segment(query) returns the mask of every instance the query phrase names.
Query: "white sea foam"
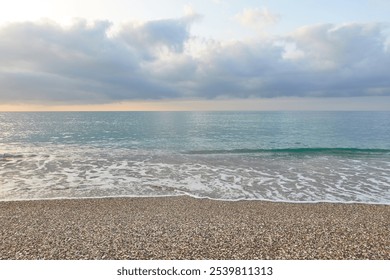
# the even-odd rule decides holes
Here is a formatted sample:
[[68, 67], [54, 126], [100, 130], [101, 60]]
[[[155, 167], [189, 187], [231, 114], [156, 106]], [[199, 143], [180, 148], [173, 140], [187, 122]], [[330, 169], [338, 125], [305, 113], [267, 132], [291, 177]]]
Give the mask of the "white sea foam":
[[366, 158], [349, 160], [341, 157], [326, 156], [265, 158], [261, 157], [246, 157], [238, 155], [190, 155], [157, 151], [148, 151], [125, 149], [106, 149], [94, 147], [85, 147], [67, 145], [62, 147], [50, 146], [43, 147], [29, 147], [5, 154], [0, 160], [0, 200], [64, 198], [119, 196], [162, 196], [187, 195], [227, 200], [254, 199], [277, 201], [304, 202], [322, 201], [376, 203], [390, 204], [390, 166], [386, 160], [374, 158]]

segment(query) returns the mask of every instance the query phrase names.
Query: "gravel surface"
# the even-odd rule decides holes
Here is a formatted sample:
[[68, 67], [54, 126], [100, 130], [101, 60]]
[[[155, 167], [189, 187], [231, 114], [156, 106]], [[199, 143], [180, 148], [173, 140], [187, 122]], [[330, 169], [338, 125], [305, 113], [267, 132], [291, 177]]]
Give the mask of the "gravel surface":
[[390, 205], [338, 204], [326, 203], [302, 204], [249, 201], [231, 202], [189, 198], [182, 197], [148, 198], [117, 198], [0, 202], [0, 259], [386, 259], [390, 259]]

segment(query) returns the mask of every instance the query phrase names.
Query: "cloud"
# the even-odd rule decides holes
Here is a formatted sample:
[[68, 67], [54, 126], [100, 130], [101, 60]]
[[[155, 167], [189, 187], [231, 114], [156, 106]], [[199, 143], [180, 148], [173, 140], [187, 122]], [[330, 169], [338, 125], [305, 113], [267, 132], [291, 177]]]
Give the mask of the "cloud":
[[146, 58], [162, 51], [183, 52], [184, 44], [190, 37], [189, 29], [192, 24], [201, 18], [201, 16], [194, 12], [190, 7], [186, 7], [186, 15], [179, 19], [167, 19], [157, 20], [141, 23], [130, 23], [123, 25], [117, 35], [117, 39], [121, 39], [126, 43], [128, 47], [136, 50], [137, 51], [143, 51], [146, 56]]
[[116, 37], [110, 38], [107, 34], [111, 26], [109, 22], [95, 22], [91, 24], [81, 20], [77, 21], [69, 28], [62, 27], [52, 22], [10, 24], [0, 30], [0, 36], [5, 39], [0, 41], [1, 80], [0, 89], [0, 99], [4, 101], [37, 101], [41, 100], [52, 101], [88, 102], [93, 103], [114, 100], [171, 98], [177, 96], [176, 90], [150, 78], [142, 69], [142, 65], [150, 60], [149, 56], [158, 56], [157, 48], [160, 47], [168, 50], [181, 51], [182, 46], [188, 35], [185, 19], [174, 21], [163, 21], [151, 22], [135, 27], [123, 26], [120, 32]]
[[305, 97], [334, 97], [384, 95], [390, 95], [390, 57], [384, 46], [386, 39], [381, 31], [386, 27], [380, 24], [355, 24], [333, 25], [324, 24], [304, 27], [287, 36], [267, 39], [263, 38], [256, 41], [246, 42], [234, 42], [208, 52], [198, 63], [198, 70], [192, 91], [203, 97], [214, 98], [219, 96], [252, 97], [300, 96]]
[[373, 24], [353, 23], [340, 25], [324, 24], [303, 27], [286, 36], [254, 38], [248, 41], [212, 42], [191, 36], [190, 27], [200, 16], [190, 11], [183, 18], [165, 19], [139, 23], [132, 22], [115, 27], [108, 21], [87, 22], [79, 19], [67, 28], [50, 21], [13, 23], [0, 27], [0, 103], [42, 103], [93, 104], [131, 100], [152, 100], [194, 98], [198, 99], [272, 97], [323, 97], [390, 96], [390, 55], [386, 33], [388, 27], [383, 24]]
[[241, 12], [234, 17], [238, 22], [244, 26], [253, 28], [258, 30], [262, 30], [265, 28], [275, 24], [280, 20], [280, 16], [276, 14], [271, 13], [266, 7], [260, 9], [258, 8], [250, 9], [246, 9]]

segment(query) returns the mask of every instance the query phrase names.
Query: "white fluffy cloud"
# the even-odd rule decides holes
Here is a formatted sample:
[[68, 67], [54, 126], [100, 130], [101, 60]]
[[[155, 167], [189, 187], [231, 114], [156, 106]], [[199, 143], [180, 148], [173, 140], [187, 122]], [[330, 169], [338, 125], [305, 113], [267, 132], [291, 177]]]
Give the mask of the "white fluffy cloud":
[[245, 26], [260, 30], [261, 30], [271, 25], [275, 24], [279, 21], [280, 17], [279, 15], [272, 13], [266, 8], [255, 8], [253, 9], [246, 9], [244, 10], [240, 13], [235, 16], [235, 19], [240, 23]]
[[[215, 42], [211, 44], [191, 36], [190, 25], [200, 17], [192, 12], [181, 18], [151, 21], [142, 23], [130, 23], [117, 27], [112, 33], [112, 23], [105, 21], [90, 23], [80, 20], [69, 27], [64, 27], [52, 22], [35, 22], [13, 23], [0, 27], [0, 103], [27, 102], [97, 103], [126, 100], [155, 100], [167, 98], [206, 98], [226, 97], [237, 98], [287, 96], [334, 97], [390, 95], [390, 53], [388, 49], [388, 38], [383, 34], [387, 27], [382, 24], [359, 24], [355, 23], [340, 25], [325, 24], [303, 27], [286, 36], [259, 38], [248, 41]], [[200, 50], [194, 53], [195, 44]]]

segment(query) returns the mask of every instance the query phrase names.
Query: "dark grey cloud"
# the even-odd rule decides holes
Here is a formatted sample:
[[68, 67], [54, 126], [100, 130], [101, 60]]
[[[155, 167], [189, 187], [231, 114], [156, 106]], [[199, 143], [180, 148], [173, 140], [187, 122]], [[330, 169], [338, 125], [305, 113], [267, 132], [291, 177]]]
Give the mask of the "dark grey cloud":
[[155, 58], [156, 54], [164, 50], [178, 53], [184, 51], [184, 44], [190, 37], [189, 28], [191, 23], [192, 23], [201, 17], [196, 14], [192, 14], [179, 19], [165, 19], [152, 21], [140, 24], [138, 23], [130, 23], [123, 25], [116, 37], [122, 39], [128, 47], [137, 51], [141, 51], [145, 54], [144, 59], [150, 58], [151, 59]]
[[[235, 98], [288, 96], [331, 97], [390, 95], [390, 47], [385, 33], [388, 27], [383, 24], [359, 24], [355, 23], [340, 25], [325, 24], [303, 27], [286, 36], [259, 38], [247, 41], [218, 42], [211, 45], [191, 36], [190, 27], [200, 16], [193, 14], [177, 19], [158, 20], [142, 23], [126, 23], [112, 32], [112, 24], [107, 21], [97, 21], [92, 24], [79, 19], [70, 27], [63, 27], [53, 22], [35, 22], [13, 23], [0, 27], [0, 103], [25, 102], [99, 103], [115, 101], [142, 99], [155, 100], [167, 98], [204, 98], [231, 97]], [[201, 49], [197, 53], [196, 46]]]
[[[378, 24], [350, 24], [341, 26], [329, 25], [307, 26], [287, 36], [260, 41], [255, 41], [244, 44], [240, 42], [232, 43], [215, 53], [211, 53], [207, 64], [208, 70], [203, 71], [204, 75], [197, 85], [202, 89], [198, 92], [207, 96], [229, 94], [240, 96], [270, 97], [279, 96], [356, 96], [381, 94], [390, 96], [390, 53], [386, 48], [386, 38], [383, 34], [385, 26]], [[230, 89], [231, 93], [225, 89], [228, 84]]]
[[141, 99], [151, 99], [177, 96], [174, 90], [148, 78], [140, 66], [143, 62], [143, 48], [129, 48], [124, 41], [114, 38], [108, 38], [107, 33], [111, 25], [109, 22], [99, 22], [89, 25], [84, 21], [78, 21], [69, 28], [64, 28], [51, 22], [39, 23], [17, 23], [4, 27], [0, 32], [0, 52], [1, 70], [0, 99], [7, 101], [64, 101], [88, 103], [105, 102], [112, 100]]

